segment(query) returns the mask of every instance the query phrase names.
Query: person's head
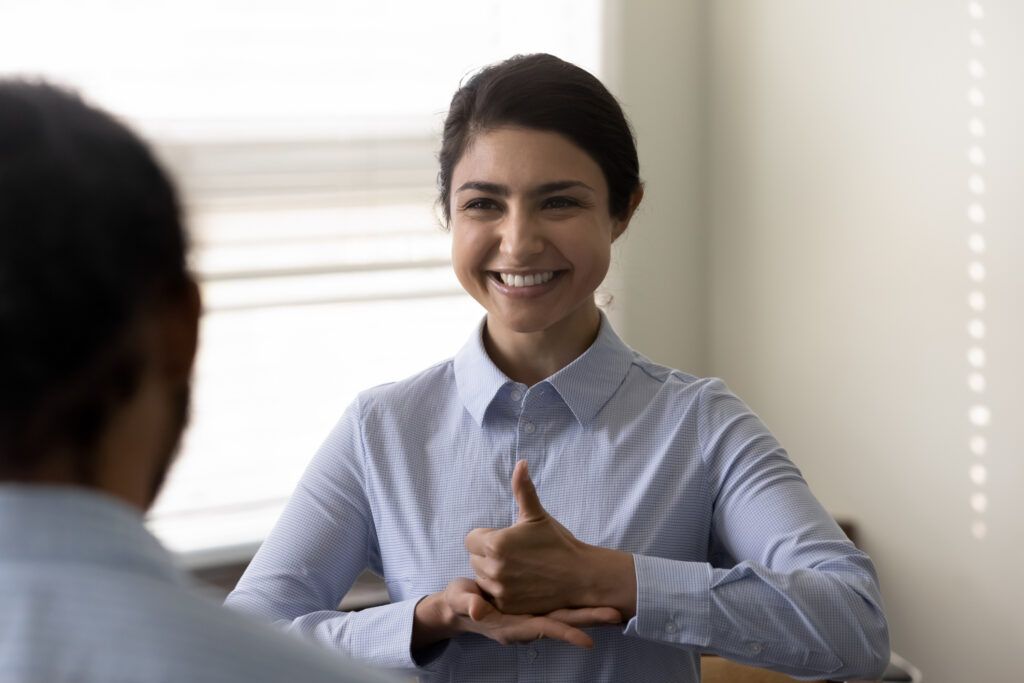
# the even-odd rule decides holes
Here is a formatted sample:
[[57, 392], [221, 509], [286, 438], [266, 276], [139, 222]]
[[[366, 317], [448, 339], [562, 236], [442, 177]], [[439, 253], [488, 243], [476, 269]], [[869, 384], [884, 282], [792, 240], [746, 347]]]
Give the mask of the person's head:
[[[453, 237], [453, 263], [461, 284], [487, 309], [489, 327], [502, 326], [513, 332], [528, 333], [549, 330], [561, 323], [577, 322], [591, 328], [598, 318], [592, 295], [608, 271], [611, 243], [625, 230], [643, 195], [634, 136], [619, 104], [600, 81], [581, 68], [547, 54], [517, 56], [479, 71], [454, 94], [444, 126], [438, 177], [439, 202]], [[511, 278], [522, 275], [521, 287]]]
[[98, 488], [122, 488], [145, 477], [145, 491], [132, 493], [133, 501], [146, 506], [155, 497], [184, 426], [199, 307], [197, 290], [186, 269], [186, 241], [174, 188], [144, 143], [123, 125], [70, 92], [40, 83], [0, 80], [0, 481], [69, 483]]
[[556, 133], [566, 138], [590, 156], [602, 171], [608, 188], [608, 211], [614, 218], [627, 219], [634, 208], [634, 197], [642, 188], [635, 140], [629, 124], [617, 100], [599, 80], [584, 69], [549, 54], [516, 55], [515, 57], [481, 69], [454, 93], [444, 125], [438, 175], [439, 199], [446, 221], [451, 222], [452, 175], [458, 162], [478, 134], [499, 128], [519, 128]]

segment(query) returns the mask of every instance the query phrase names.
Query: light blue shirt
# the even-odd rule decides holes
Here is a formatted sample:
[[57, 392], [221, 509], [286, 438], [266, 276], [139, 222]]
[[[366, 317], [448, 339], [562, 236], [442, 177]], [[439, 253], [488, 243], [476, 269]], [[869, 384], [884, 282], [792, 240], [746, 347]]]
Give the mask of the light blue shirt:
[[[456, 577], [474, 575], [462, 541], [471, 528], [511, 526], [517, 514], [509, 480], [516, 460], [525, 459], [545, 508], [583, 542], [634, 553], [638, 592], [636, 616], [624, 625], [589, 628], [596, 646], [589, 651], [551, 640], [505, 646], [476, 635], [461, 635], [432, 652], [421, 672], [429, 679], [487, 681], [697, 681], [702, 650], [799, 676], [867, 678], [882, 671], [889, 657], [887, 626], [872, 561], [851, 544], [810, 492], [802, 476], [761, 421], [717, 379], [700, 379], [657, 365], [625, 346], [604, 318], [598, 338], [583, 356], [532, 388], [510, 381], [486, 355], [479, 330], [456, 356], [406, 380], [374, 388], [359, 395], [311, 462], [282, 516], [229, 599], [231, 606], [280, 623], [367, 662], [394, 667], [416, 667], [409, 648], [415, 603]], [[368, 567], [385, 578], [392, 604], [349, 614], [334, 610], [359, 573]]]
[[383, 675], [371, 674], [329, 652], [232, 613], [196, 591], [172, 564], [170, 556], [144, 526], [139, 512], [116, 499], [81, 488], [0, 484], [0, 683], [250, 683], [384, 681]]

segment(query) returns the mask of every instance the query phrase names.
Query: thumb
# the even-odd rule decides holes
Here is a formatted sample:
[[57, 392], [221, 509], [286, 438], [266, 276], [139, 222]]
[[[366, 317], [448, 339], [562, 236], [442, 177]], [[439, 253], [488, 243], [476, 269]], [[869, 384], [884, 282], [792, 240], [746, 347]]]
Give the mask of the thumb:
[[481, 621], [496, 610], [495, 608], [482, 597], [474, 594], [470, 597], [467, 609], [467, 613], [471, 620], [475, 622]]
[[518, 521], [538, 521], [548, 516], [541, 503], [529, 473], [527, 463], [524, 459], [516, 463], [512, 478], [512, 489], [519, 510]]

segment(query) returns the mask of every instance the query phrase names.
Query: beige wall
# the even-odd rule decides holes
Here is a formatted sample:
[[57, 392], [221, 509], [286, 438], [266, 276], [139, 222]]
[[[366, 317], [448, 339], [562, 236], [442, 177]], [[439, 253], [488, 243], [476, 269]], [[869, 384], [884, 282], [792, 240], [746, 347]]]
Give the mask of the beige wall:
[[[929, 683], [1023, 680], [1016, 658], [1024, 643], [1024, 419], [1024, 224], [1024, 2], [983, 0], [984, 19], [971, 18], [967, 1], [901, 0], [711, 0], [679, 3], [629, 2], [619, 30], [617, 87], [636, 126], [648, 191], [648, 212], [621, 256], [622, 307], [616, 319], [628, 341], [660, 361], [721, 376], [773, 427], [827, 508], [856, 519], [881, 574], [895, 648], [923, 669]], [[978, 284], [968, 279], [968, 235], [984, 233], [986, 278]], [[968, 389], [968, 351], [974, 345], [985, 351], [985, 391]], [[974, 404], [991, 410], [990, 425], [972, 425], [967, 413]], [[986, 179], [986, 193], [972, 196], [966, 181], [974, 169]], [[985, 338], [973, 341], [965, 326], [976, 315], [986, 323]], [[966, 304], [974, 288], [986, 294], [986, 309], [977, 315]], [[986, 211], [983, 225], [971, 224], [966, 209], [976, 199]], [[980, 458], [967, 448], [971, 435], [986, 436], [988, 451]], [[984, 138], [971, 137], [967, 121], [978, 113], [987, 127]], [[971, 167], [968, 150], [977, 142], [986, 156], [984, 167]], [[972, 56], [984, 62], [985, 78], [972, 78], [967, 67]], [[967, 98], [973, 84], [985, 95], [984, 107], [973, 107]], [[971, 508], [971, 495], [986, 495], [984, 513]], [[971, 28], [981, 31], [985, 47], [970, 46]], [[971, 480], [974, 465], [985, 467], [986, 482]], [[983, 540], [971, 535], [977, 522], [987, 525]]]
[[606, 4], [606, 62], [603, 68], [604, 78], [623, 105], [636, 131], [646, 196], [629, 229], [617, 243], [606, 289], [614, 298], [607, 311], [616, 327], [636, 349], [666, 364], [699, 373], [706, 369], [706, 236], [702, 218], [705, 176], [702, 171], [705, 96], [704, 92], [703, 45], [705, 8], [696, 0], [674, 0], [667, 2], [609, 0]]

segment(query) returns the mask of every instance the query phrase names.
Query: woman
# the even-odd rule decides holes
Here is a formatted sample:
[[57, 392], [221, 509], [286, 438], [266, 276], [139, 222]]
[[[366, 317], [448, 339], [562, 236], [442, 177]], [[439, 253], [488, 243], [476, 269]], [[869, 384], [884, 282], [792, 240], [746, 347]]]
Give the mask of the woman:
[[[643, 195], [634, 140], [618, 103], [592, 75], [550, 55], [530, 55], [485, 68], [456, 92], [445, 124], [439, 171], [440, 200], [452, 237], [453, 265], [460, 283], [488, 311], [483, 324], [456, 356], [406, 380], [361, 393], [309, 466], [288, 506], [228, 601], [233, 606], [276, 621], [372, 664], [410, 668], [452, 680], [699, 680], [699, 652], [707, 651], [798, 675], [865, 678], [879, 672], [888, 658], [888, 637], [873, 566], [837, 529], [765, 426], [717, 380], [702, 380], [656, 364], [627, 348], [594, 303], [594, 292], [607, 272], [612, 243], [625, 231]], [[392, 604], [355, 613], [334, 610], [358, 574], [368, 567], [385, 578]]]

